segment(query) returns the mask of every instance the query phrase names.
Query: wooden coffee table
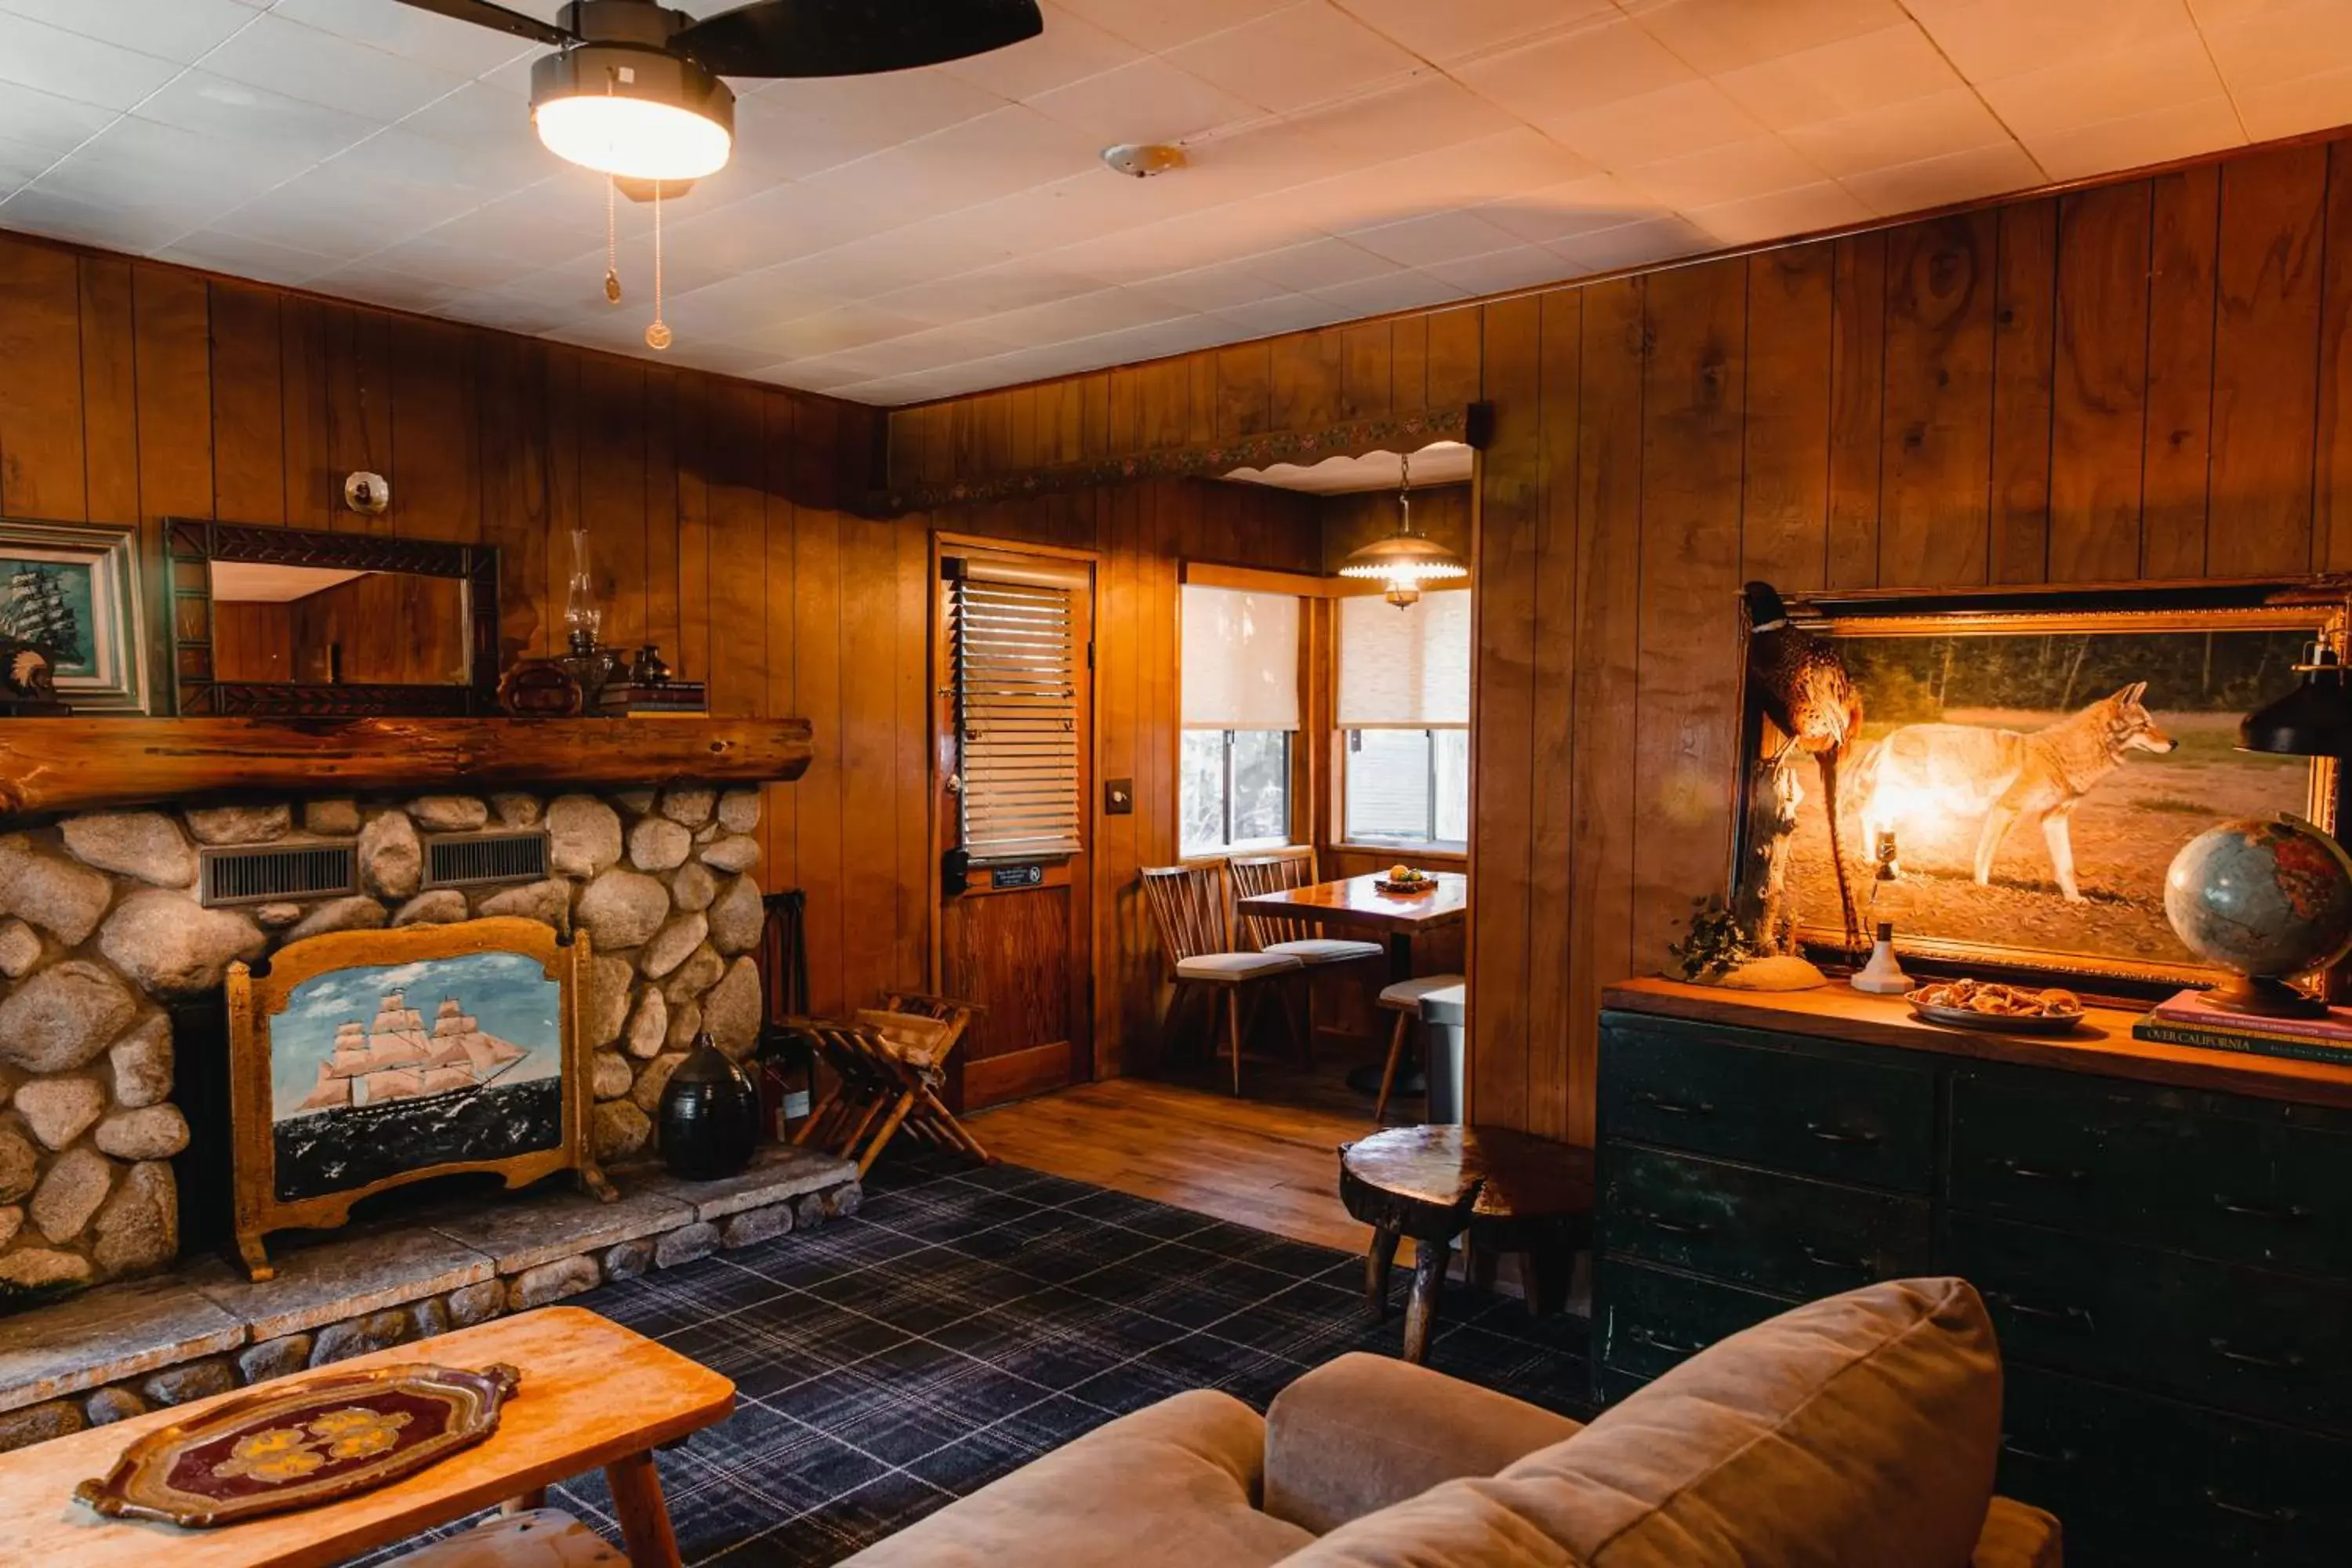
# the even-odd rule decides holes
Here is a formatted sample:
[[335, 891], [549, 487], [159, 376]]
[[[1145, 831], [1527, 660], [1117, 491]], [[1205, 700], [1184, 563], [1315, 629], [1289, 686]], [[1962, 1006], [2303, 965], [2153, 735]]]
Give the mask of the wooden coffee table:
[[1387, 1130], [1346, 1146], [1341, 1151], [1340, 1196], [1350, 1215], [1375, 1227], [1367, 1259], [1366, 1289], [1371, 1307], [1385, 1318], [1391, 1270], [1402, 1238], [1415, 1240], [1416, 1258], [1404, 1329], [1403, 1359], [1425, 1363], [1452, 1240], [1466, 1235], [1475, 1268], [1484, 1275], [1501, 1253], [1519, 1255], [1522, 1284], [1532, 1312], [1555, 1311], [1565, 1303], [1574, 1253], [1591, 1243], [1593, 1188], [1592, 1150], [1498, 1127], [1434, 1124]]
[[398, 1483], [337, 1502], [204, 1531], [102, 1518], [72, 1500], [78, 1481], [103, 1475], [131, 1441], [251, 1392], [240, 1390], [0, 1455], [0, 1563], [89, 1568], [321, 1568], [544, 1489], [588, 1469], [604, 1468], [633, 1568], [677, 1568], [679, 1560], [651, 1449], [727, 1418], [735, 1405], [731, 1381], [644, 1337], [583, 1309], [552, 1306], [342, 1363], [268, 1386], [290, 1389], [302, 1377], [418, 1361], [473, 1369], [501, 1362], [519, 1367], [523, 1378], [491, 1438]]

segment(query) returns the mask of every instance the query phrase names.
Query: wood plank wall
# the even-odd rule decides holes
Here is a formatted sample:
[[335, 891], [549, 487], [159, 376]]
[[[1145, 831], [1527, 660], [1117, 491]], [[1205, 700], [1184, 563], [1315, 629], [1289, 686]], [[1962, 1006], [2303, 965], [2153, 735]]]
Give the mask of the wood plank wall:
[[[811, 718], [818, 756], [803, 780], [771, 789], [763, 821], [765, 885], [808, 890], [812, 1005], [828, 1012], [927, 981], [929, 935], [927, 740], [929, 520], [866, 521], [841, 504], [868, 481], [878, 413], [827, 399], [0, 233], [0, 517], [140, 523], [151, 582], [160, 563], [160, 519], [177, 514], [490, 542], [502, 548], [502, 639], [509, 655], [558, 647], [572, 528], [586, 528], [614, 642], [658, 641], [681, 675], [708, 679], [718, 712]], [[1286, 495], [1255, 499], [1175, 484], [945, 520], [957, 529], [1102, 550], [1104, 628], [1098, 663], [1105, 772], [1138, 777], [1150, 815], [1105, 822], [1104, 875], [1132, 882], [1136, 865], [1174, 858], [1160, 824], [1174, 773], [1174, 580], [1180, 556], [1311, 570], [1319, 551], [1312, 520]], [[1046, 449], [1081, 456], [1192, 417], [1190, 408], [1101, 378], [1051, 425], [994, 430], [992, 458], [1033, 462]], [[1149, 1018], [1149, 935], [1131, 900], [1101, 899], [1117, 984], [1099, 994], [1101, 1053], [1114, 1065], [1134, 1021]], [[390, 478], [394, 504], [383, 519], [362, 519], [340, 505], [341, 476], [365, 467]]]
[[[1072, 456], [1069, 434], [1103, 421], [1118, 453], [1487, 398], [1496, 416], [1476, 498], [1479, 606], [1472, 949], [1475, 1114], [1555, 1135], [1590, 1137], [1599, 987], [1659, 963], [1693, 896], [1721, 889], [1729, 859], [1738, 585], [1932, 587], [2352, 569], [2352, 142], [2269, 146], [2184, 169], [1784, 248], [1475, 305], [1327, 329], [1098, 375], [896, 412], [890, 418], [893, 468], [900, 480], [970, 478]], [[1143, 835], [1174, 812], [1161, 787], [1120, 831]], [[1121, 387], [1161, 415], [1109, 420], [1106, 400]], [[1123, 516], [1150, 504], [1138, 492], [1106, 492], [1091, 504]]]

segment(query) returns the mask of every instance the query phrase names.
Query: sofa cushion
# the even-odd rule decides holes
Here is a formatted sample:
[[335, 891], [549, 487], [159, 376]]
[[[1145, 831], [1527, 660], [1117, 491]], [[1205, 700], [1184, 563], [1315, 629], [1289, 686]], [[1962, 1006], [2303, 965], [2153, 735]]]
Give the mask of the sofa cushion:
[[1319, 1534], [1455, 1478], [1491, 1476], [1514, 1461], [1576, 1434], [1579, 1423], [1501, 1394], [1412, 1363], [1360, 1352], [1347, 1353], [1296, 1379], [1273, 1400], [1266, 1415], [1264, 1506], [1267, 1512]]
[[1571, 1564], [1612, 1568], [1967, 1568], [1990, 1501], [2002, 1386], [1997, 1346], [1980, 1300], [1966, 1282], [1948, 1279], [1888, 1282], [1804, 1306], [1723, 1341], [1606, 1412], [1580, 1435], [1517, 1461], [1494, 1479], [1454, 1481], [1337, 1530], [1290, 1560], [1298, 1568], [1460, 1563]]
[[1265, 1568], [1312, 1542], [1309, 1532], [1258, 1511], [1264, 1423], [1247, 1405], [1222, 1393], [1192, 1390], [1109, 1423], [846, 1560], [856, 1568], [992, 1568], [1013, 1563], [1052, 1563], [1057, 1568]]

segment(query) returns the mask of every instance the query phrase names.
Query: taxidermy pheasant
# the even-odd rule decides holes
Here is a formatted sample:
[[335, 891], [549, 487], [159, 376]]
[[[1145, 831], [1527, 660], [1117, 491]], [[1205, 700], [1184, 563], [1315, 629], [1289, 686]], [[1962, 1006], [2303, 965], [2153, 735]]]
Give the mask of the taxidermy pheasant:
[[1841, 842], [1838, 770], [1860, 743], [1863, 717], [1862, 701], [1837, 652], [1829, 642], [1792, 626], [1779, 594], [1767, 583], [1751, 581], [1743, 587], [1750, 619], [1747, 685], [1760, 711], [1787, 738], [1784, 746], [1769, 761], [1777, 763], [1791, 745], [1813, 755], [1820, 772], [1824, 810], [1848, 952], [1859, 950], [1862, 931]]

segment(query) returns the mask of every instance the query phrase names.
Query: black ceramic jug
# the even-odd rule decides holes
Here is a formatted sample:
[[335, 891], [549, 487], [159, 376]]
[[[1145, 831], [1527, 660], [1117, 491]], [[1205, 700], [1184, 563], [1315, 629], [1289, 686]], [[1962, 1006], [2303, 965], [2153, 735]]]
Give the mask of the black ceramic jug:
[[664, 1089], [659, 1106], [659, 1141], [665, 1161], [671, 1173], [688, 1180], [709, 1180], [735, 1173], [748, 1163], [758, 1141], [760, 1115], [759, 1089], [745, 1070], [719, 1049], [707, 1031], [697, 1035], [690, 1054], [672, 1073]]

